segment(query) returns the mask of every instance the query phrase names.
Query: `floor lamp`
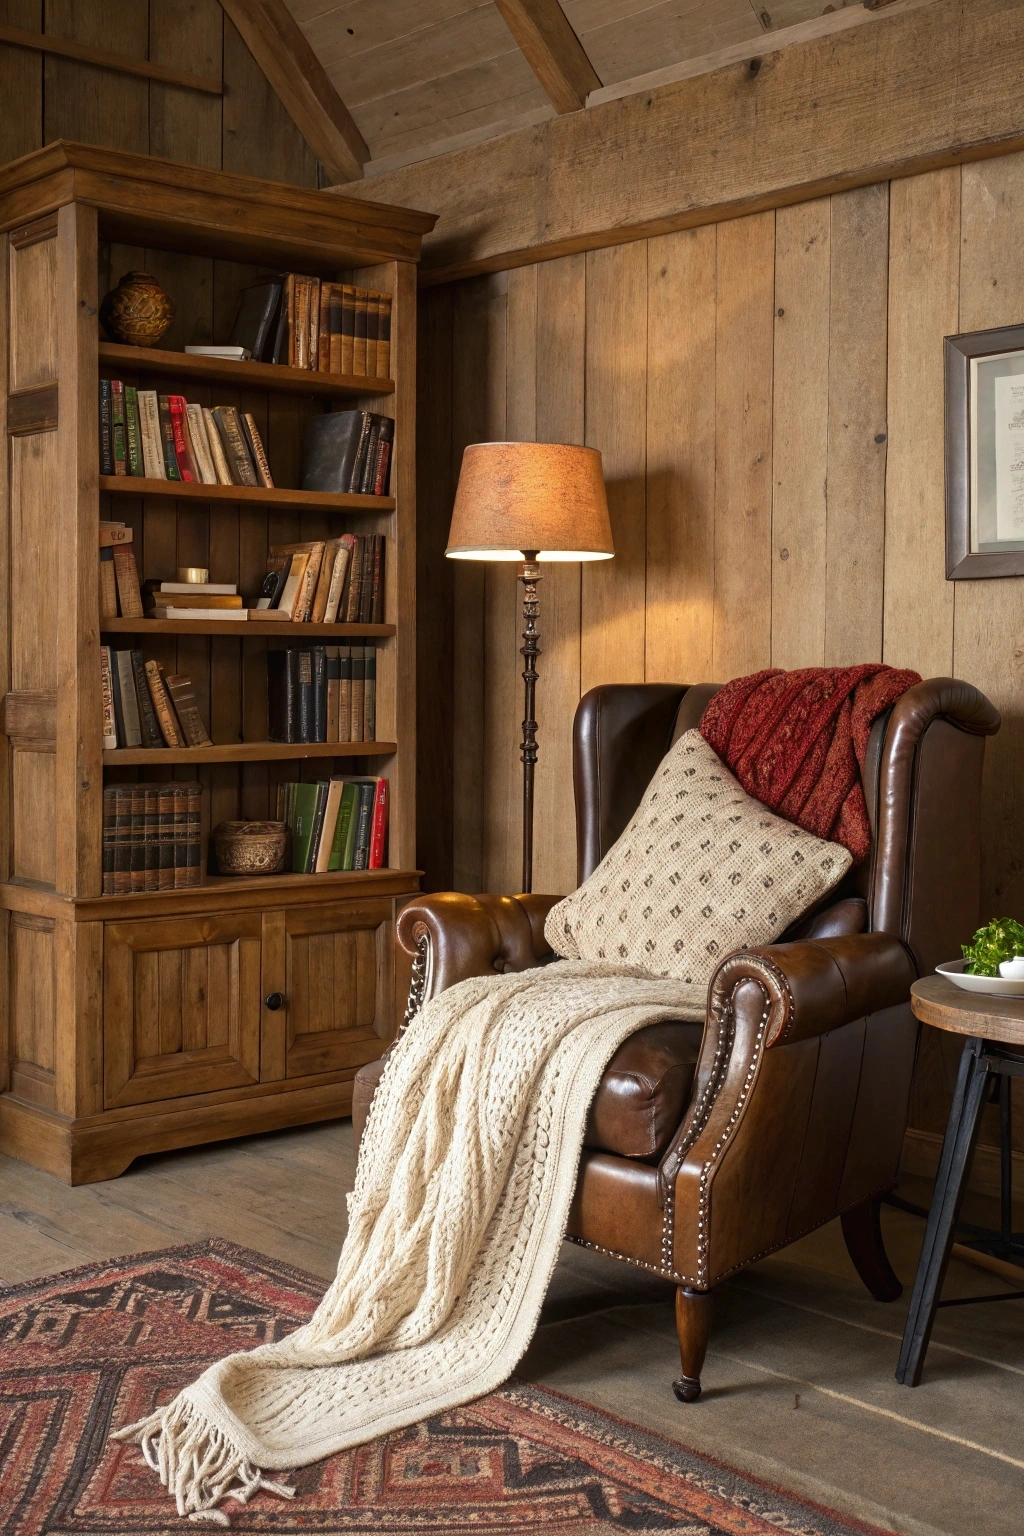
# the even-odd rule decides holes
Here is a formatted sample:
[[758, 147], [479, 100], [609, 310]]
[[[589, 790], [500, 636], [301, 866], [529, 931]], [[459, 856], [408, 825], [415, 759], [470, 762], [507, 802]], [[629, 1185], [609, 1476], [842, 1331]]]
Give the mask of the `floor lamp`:
[[532, 891], [534, 778], [538, 752], [535, 715], [536, 661], [540, 653], [538, 628], [540, 564], [546, 561], [585, 561], [611, 558], [614, 554], [600, 452], [574, 445], [531, 443], [480, 443], [465, 448], [446, 553], [450, 559], [520, 561], [518, 576], [523, 585], [523, 643], [525, 702], [521, 748], [523, 768], [523, 892]]

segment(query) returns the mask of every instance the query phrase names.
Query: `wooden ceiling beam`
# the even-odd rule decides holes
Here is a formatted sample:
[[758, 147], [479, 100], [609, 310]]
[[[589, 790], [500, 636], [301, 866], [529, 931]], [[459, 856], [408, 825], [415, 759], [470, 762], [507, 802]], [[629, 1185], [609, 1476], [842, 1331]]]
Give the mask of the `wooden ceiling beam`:
[[370, 152], [356, 124], [284, 0], [221, 0], [222, 8], [230, 18], [297, 128], [333, 182], [342, 183], [361, 179]]
[[601, 81], [558, 0], [493, 0], [515, 41], [557, 112], [563, 114], [582, 110], [590, 91], [600, 88]]

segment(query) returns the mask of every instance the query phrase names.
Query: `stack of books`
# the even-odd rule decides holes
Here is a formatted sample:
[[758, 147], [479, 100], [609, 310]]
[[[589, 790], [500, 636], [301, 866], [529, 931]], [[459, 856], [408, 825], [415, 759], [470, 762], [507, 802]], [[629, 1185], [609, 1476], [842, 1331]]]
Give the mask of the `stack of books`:
[[292, 870], [297, 873], [322, 873], [332, 871], [382, 869], [385, 863], [389, 787], [387, 779], [366, 777], [351, 779], [333, 778], [328, 781], [283, 783], [278, 789], [278, 819], [287, 823], [292, 832]]
[[276, 363], [328, 373], [388, 378], [390, 374], [391, 297], [380, 292], [300, 274], [284, 273], [244, 288], [228, 342], [245, 350], [253, 360]]
[[192, 620], [196, 621], [225, 620], [243, 621], [248, 619], [248, 612], [235, 584], [227, 583], [158, 582], [150, 580], [145, 583], [142, 592], [146, 617], [156, 619]]
[[272, 488], [274, 484], [261, 436], [253, 415], [231, 406], [205, 407], [187, 402], [181, 395], [165, 395], [127, 385], [119, 380], [100, 379], [100, 474], [197, 483]]
[[267, 657], [269, 698], [268, 735], [271, 741], [289, 743], [375, 741], [376, 648], [372, 645], [358, 646], [315, 646], [309, 649], [270, 650]]
[[350, 409], [311, 416], [307, 422], [304, 436], [302, 466], [302, 490], [333, 494], [357, 494], [385, 496], [389, 494], [391, 462], [395, 425], [394, 419], [380, 413]]
[[143, 608], [137, 566], [132, 548], [133, 530], [122, 522], [101, 521], [99, 527], [99, 603], [101, 620], [119, 617], [142, 618]]
[[138, 747], [150, 748], [208, 746], [212, 744], [199, 710], [191, 678], [186, 675], [166, 676], [163, 666], [154, 660], [146, 661], [140, 649], [117, 651], [108, 646], [100, 646], [100, 655], [104, 750]]
[[137, 783], [106, 786], [103, 797], [103, 895], [120, 895], [196, 886], [201, 883], [200, 859], [202, 786], [197, 782]]
[[321, 623], [383, 623], [385, 536], [345, 534], [333, 540], [271, 545], [267, 563], [267, 574], [252, 617]]

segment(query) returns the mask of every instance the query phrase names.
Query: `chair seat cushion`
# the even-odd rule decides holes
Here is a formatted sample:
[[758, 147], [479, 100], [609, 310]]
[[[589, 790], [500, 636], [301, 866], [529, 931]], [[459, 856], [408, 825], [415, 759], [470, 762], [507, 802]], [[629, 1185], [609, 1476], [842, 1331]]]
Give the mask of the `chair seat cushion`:
[[638, 1030], [617, 1049], [602, 1078], [590, 1109], [584, 1145], [626, 1157], [650, 1161], [661, 1157], [680, 1124], [689, 1100], [703, 1032], [702, 1024], [662, 1021]]

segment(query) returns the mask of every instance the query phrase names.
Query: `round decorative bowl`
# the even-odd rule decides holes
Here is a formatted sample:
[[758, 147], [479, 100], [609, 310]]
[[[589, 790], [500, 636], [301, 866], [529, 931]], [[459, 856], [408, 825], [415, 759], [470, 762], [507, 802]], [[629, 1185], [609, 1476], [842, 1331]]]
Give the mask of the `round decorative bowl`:
[[1024, 997], [1024, 979], [1006, 978], [999, 976], [976, 975], [967, 972], [965, 959], [938, 964], [936, 972], [966, 991], [971, 991], [1006, 997]]
[[101, 323], [110, 336], [118, 342], [140, 347], [155, 346], [169, 328], [175, 314], [174, 303], [149, 273], [133, 270], [123, 275], [116, 288], [110, 291], [101, 302], [99, 313]]
[[218, 867], [224, 875], [270, 875], [284, 871], [288, 840], [287, 823], [274, 821], [225, 821], [214, 828], [213, 837]]

